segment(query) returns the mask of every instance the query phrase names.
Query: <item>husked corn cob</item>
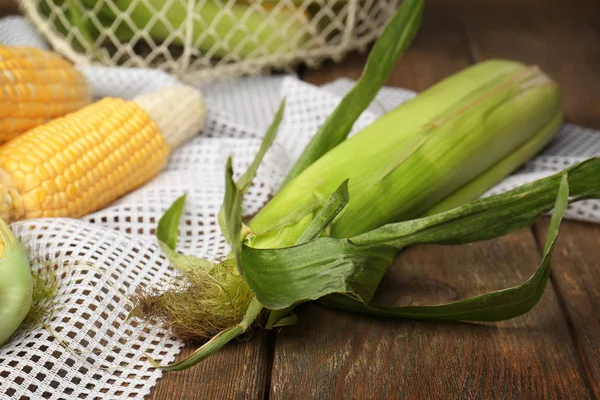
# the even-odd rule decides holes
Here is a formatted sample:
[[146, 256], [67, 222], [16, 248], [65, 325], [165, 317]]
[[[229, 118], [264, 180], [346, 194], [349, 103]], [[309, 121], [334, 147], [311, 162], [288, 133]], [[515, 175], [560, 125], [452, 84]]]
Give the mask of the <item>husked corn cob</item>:
[[[199, 131], [205, 118], [204, 104], [200, 92], [190, 87], [181, 86], [140, 97], [140, 103], [116, 98], [105, 98], [78, 111], [35, 128], [16, 138], [0, 148], [0, 216], [7, 221], [45, 217], [68, 217], [77, 218], [99, 209], [141, 185], [156, 175], [166, 163], [169, 152]], [[180, 123], [173, 118], [182, 118]]]
[[91, 102], [91, 93], [83, 75], [73, 67], [70, 63], [54, 53], [35, 48], [21, 47], [0, 46], [0, 84], [2, 88], [0, 95], [0, 143], [5, 142], [22, 133], [36, 126], [47, 122], [52, 119], [65, 115], [87, 105]]

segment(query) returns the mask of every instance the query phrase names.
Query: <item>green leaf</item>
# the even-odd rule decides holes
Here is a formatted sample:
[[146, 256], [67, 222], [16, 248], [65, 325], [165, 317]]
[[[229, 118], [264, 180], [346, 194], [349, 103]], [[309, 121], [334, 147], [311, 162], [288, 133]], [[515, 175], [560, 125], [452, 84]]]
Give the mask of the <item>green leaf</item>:
[[600, 158], [593, 158], [552, 176], [525, 185], [505, 193], [470, 202], [454, 209], [427, 217], [388, 225], [354, 237], [349, 240], [357, 246], [384, 244], [393, 246], [399, 249], [411, 245], [430, 243], [445, 244], [458, 244], [495, 238], [531, 225], [540, 215], [552, 209], [563, 175], [568, 174], [571, 194], [576, 198], [574, 200], [600, 196]]
[[170, 207], [163, 215], [160, 219], [157, 227], [156, 234], [158, 240], [166, 245], [170, 250], [175, 250], [178, 238], [178, 228], [180, 219], [185, 205], [186, 195], [184, 194], [172, 203]]
[[[330, 197], [327, 202], [315, 217], [301, 236], [296, 243], [297, 245], [302, 244], [315, 239], [319, 237], [327, 227], [346, 205], [349, 199], [348, 190], [348, 181], [346, 180], [340, 186]], [[294, 305], [281, 310], [273, 310], [269, 313], [266, 328], [269, 329], [286, 325], [295, 324], [297, 320], [297, 316], [288, 316], [294, 310]]]
[[[348, 240], [342, 239], [321, 238], [304, 244], [278, 249], [254, 249], [243, 245], [242, 250], [243, 268], [246, 282], [267, 309], [280, 310], [308, 300], [315, 300], [335, 293], [348, 294], [359, 303], [340, 296], [330, 297], [336, 301], [350, 302], [356, 310], [365, 309], [382, 314], [390, 310], [373, 310], [371, 306], [359, 305], [368, 302], [398, 250], [408, 245], [423, 243], [455, 244], [487, 239], [500, 236], [528, 225], [555, 204], [558, 192], [560, 202], [555, 205], [559, 218], [565, 205], [565, 192], [570, 190], [574, 201], [592, 197], [600, 197], [600, 158], [594, 158], [574, 166], [563, 172], [503, 194], [472, 202], [447, 212], [418, 220], [389, 225]], [[531, 287], [532, 282], [523, 288], [472, 300], [459, 304], [461, 313], [443, 318], [507, 318], [516, 313], [511, 304], [522, 298], [513, 301], [511, 297]], [[506, 310], [487, 317], [475, 309], [472, 314], [465, 314], [469, 307], [497, 298], [507, 303]], [[272, 314], [272, 322], [285, 316], [283, 312]], [[549, 263], [549, 252], [545, 254], [543, 266]]]
[[344, 239], [321, 238], [301, 245], [278, 249], [256, 249], [243, 245], [241, 254], [243, 274], [246, 282], [264, 306], [272, 310], [284, 309], [298, 303], [309, 300], [315, 300], [328, 294], [337, 293], [351, 293], [366, 302], [370, 300], [384, 273], [393, 260], [397, 250], [388, 246], [374, 246], [358, 247]]
[[[271, 146], [275, 138], [285, 110], [286, 100], [283, 98], [271, 124], [268, 128], [263, 138], [258, 151], [249, 167], [238, 181], [236, 185], [240, 192], [241, 197], [246, 194], [266, 153]], [[222, 232], [225, 237], [227, 242], [231, 244], [231, 239], [226, 225], [225, 216], [225, 212], [223, 208], [221, 208], [218, 214], [218, 222]]]
[[224, 225], [223, 233], [226, 237], [231, 247], [231, 251], [235, 259], [239, 270], [240, 266], [241, 237], [242, 217], [242, 194], [233, 180], [233, 176], [232, 159], [229, 157], [226, 164], [225, 181], [225, 192], [222, 209], [224, 218]]
[[298, 203], [299, 205], [291, 209], [282, 217], [274, 221], [270, 224], [264, 227], [258, 231], [254, 230], [253, 233], [257, 236], [259, 236], [278, 231], [288, 226], [296, 223], [303, 219], [308, 215], [316, 211], [324, 206], [324, 201], [313, 193], [304, 193], [305, 199], [298, 198]]
[[267, 329], [269, 329], [287, 326], [296, 325], [298, 321], [298, 319], [297, 315], [290, 315], [279, 319], [274, 323], [269, 326], [270, 325], [267, 325]]
[[539, 301], [542, 296], [550, 274], [551, 255], [557, 238], [560, 224], [568, 203], [569, 193], [569, 187], [566, 173], [561, 179], [553, 215], [549, 227], [541, 264], [531, 278], [521, 285], [473, 297], [459, 301], [440, 305], [424, 306], [412, 306], [396, 307], [376, 305], [369, 305], [347, 296], [335, 295], [321, 299], [321, 304], [326, 306], [354, 312], [378, 316], [430, 320], [465, 321], [498, 321], [514, 318], [531, 310]]
[[307, 228], [297, 241], [296, 244], [301, 244], [317, 238], [324, 232], [327, 227], [342, 210], [345, 207], [349, 200], [348, 185], [348, 181], [346, 179], [330, 197], [327, 202], [311, 222]]
[[287, 100], [283, 99], [271, 124], [264, 135], [261, 145], [254, 159], [242, 177], [238, 180], [237, 185], [240, 191], [244, 194], [246, 194], [265, 155], [271, 146], [277, 134], [283, 115], [285, 109], [286, 101]]
[[[297, 320], [297, 316], [291, 315], [296, 305], [292, 305], [283, 309], [277, 310], [270, 310], [268, 315], [267, 322], [265, 326], [266, 329], [272, 329], [272, 328], [286, 325], [283, 321], [287, 320], [292, 321], [292, 319]], [[288, 324], [290, 325], [295, 324], [295, 322]]]
[[190, 255], [184, 255], [175, 251], [173, 248], [169, 247], [165, 242], [159, 241], [161, 248], [165, 253], [170, 261], [172, 266], [181, 272], [185, 274], [192, 273], [199, 268], [202, 268], [206, 270], [210, 269], [214, 266], [210, 261], [197, 257]]
[[259, 315], [263, 308], [255, 297], [250, 304], [243, 320], [235, 326], [214, 336], [214, 337], [183, 360], [169, 365], [162, 365], [147, 355], [149, 361], [154, 367], [159, 368], [165, 371], [180, 371], [191, 367], [210, 356], [220, 349], [229, 342], [243, 333], [252, 325]]
[[388, 77], [395, 67], [400, 57], [406, 50], [419, 29], [424, 2], [423, 0], [404, 0], [399, 8], [387, 25], [371, 50], [361, 77], [351, 91], [347, 93], [340, 103], [311, 140], [289, 173], [281, 187], [283, 187], [297, 176], [305, 169], [330, 150], [345, 140], [356, 120], [374, 99], [379, 90], [385, 83]]

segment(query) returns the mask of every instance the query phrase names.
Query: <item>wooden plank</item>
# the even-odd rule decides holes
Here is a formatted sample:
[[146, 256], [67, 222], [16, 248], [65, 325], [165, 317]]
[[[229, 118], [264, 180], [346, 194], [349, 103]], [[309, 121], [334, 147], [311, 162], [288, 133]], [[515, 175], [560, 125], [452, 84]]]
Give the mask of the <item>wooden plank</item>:
[[[255, 329], [249, 339], [232, 342], [215, 354], [192, 368], [179, 372], [166, 372], [151, 392], [147, 400], [180, 399], [192, 400], [217, 399], [264, 399], [268, 362], [266, 333], [261, 330]], [[192, 352], [193, 347], [188, 345], [179, 357], [187, 355]]]
[[[544, 15], [515, 13], [510, 20], [466, 13], [462, 13], [461, 18], [467, 27], [475, 58], [480, 59], [499, 57], [515, 58], [537, 64], [551, 75], [562, 86], [566, 119], [580, 125], [600, 129], [600, 101], [597, 95], [600, 91], [600, 82], [596, 76], [600, 68], [600, 2], [579, 1], [548, 8]], [[570, 322], [578, 351], [592, 392], [596, 398], [600, 397], [600, 310], [600, 264], [600, 228], [596, 225], [570, 221], [562, 223], [560, 238], [554, 251], [552, 279]], [[544, 221], [536, 225], [539, 249], [543, 247], [548, 221]]]
[[[530, 313], [518, 319], [497, 324], [466, 325], [385, 320], [347, 314], [312, 306], [302, 309], [298, 326], [284, 329], [277, 335], [270, 399], [321, 398], [353, 399], [376, 398], [498, 398], [571, 398], [584, 399], [589, 397], [577, 356], [553, 289], [549, 287], [540, 304]], [[527, 278], [538, 261], [534, 239], [528, 230], [498, 240], [459, 247], [427, 246], [411, 249], [402, 254], [386, 276], [377, 300], [390, 304], [424, 303], [424, 299], [443, 302], [520, 282]]]
[[[593, 393], [596, 398], [600, 398], [600, 252], [600, 226], [572, 221], [565, 221], [561, 227], [561, 232], [553, 255], [552, 278], [562, 300], [563, 306], [568, 312], [579, 354], [582, 360]], [[546, 235], [548, 224], [548, 218], [536, 225], [536, 229], [539, 234], [539, 246], [543, 245], [541, 239]]]
[[586, 126], [600, 128], [600, 80], [598, 76], [600, 65], [600, 1], [590, 2], [583, 0], [576, 0], [554, 5], [539, 5], [535, 10], [527, 10], [526, 5], [537, 4], [534, 0], [524, 1], [523, 7], [493, 7], [489, 4], [501, 4], [502, 0], [480, 2], [488, 5], [488, 12], [481, 8], [459, 8], [447, 7], [443, 10], [464, 24], [474, 58], [479, 61], [492, 58], [508, 58], [531, 64], [536, 64], [559, 84], [563, 90], [563, 106], [566, 120]]
[[[514, 320], [496, 324], [467, 325], [385, 320], [347, 314], [312, 305], [301, 308], [299, 325], [282, 329], [276, 336], [270, 399], [323, 398], [588, 398], [589, 394], [580, 362], [554, 290], [549, 287], [539, 305], [531, 313]], [[403, 252], [388, 272], [376, 300], [391, 304], [419, 304], [457, 299], [522, 282], [533, 272], [540, 259], [531, 230], [525, 230], [498, 240], [457, 247], [423, 246]], [[468, 64], [470, 60], [463, 29], [446, 10], [438, 11], [429, 3], [423, 26], [417, 39], [390, 79], [390, 84], [420, 90]], [[304, 76], [310, 82], [321, 83], [339, 76], [358, 77], [364, 58], [353, 56], [341, 68], [329, 63], [322, 71], [307, 71]]]

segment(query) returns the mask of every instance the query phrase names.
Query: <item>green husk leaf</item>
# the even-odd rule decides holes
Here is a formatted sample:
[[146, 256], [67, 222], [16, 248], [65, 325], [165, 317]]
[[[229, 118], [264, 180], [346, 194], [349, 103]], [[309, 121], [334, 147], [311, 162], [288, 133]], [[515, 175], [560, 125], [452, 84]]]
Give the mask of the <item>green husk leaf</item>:
[[186, 195], [184, 194], [174, 201], [167, 211], [163, 215], [160, 219], [157, 227], [156, 234], [158, 240], [166, 245], [170, 250], [175, 250], [178, 239], [178, 232], [179, 222], [185, 205]]
[[[346, 180], [340, 186], [330, 197], [327, 202], [312, 221], [296, 243], [298, 245], [316, 239], [325, 231], [327, 227], [345, 206], [349, 200], [348, 189], [348, 181]], [[298, 318], [294, 316], [287, 316], [294, 310], [294, 305], [281, 310], [274, 310], [269, 313], [266, 328], [269, 329], [286, 325], [295, 324]]]
[[237, 186], [242, 193], [242, 194], [246, 194], [266, 153], [272, 145], [277, 133], [282, 119], [286, 104], [285, 97], [281, 102], [279, 107], [271, 124], [268, 128], [264, 136], [259, 149], [254, 159], [246, 171], [237, 182]]
[[167, 371], [180, 371], [191, 367], [195, 365], [213, 354], [225, 345], [246, 331], [254, 322], [259, 315], [263, 308], [256, 298], [253, 298], [242, 321], [233, 328], [223, 331], [216, 335], [210, 340], [195, 351], [191, 355], [180, 361], [172, 364], [162, 365], [148, 355], [149, 362], [155, 367]]
[[563, 122], [562, 113], [558, 112], [541, 130], [522, 145], [514, 151], [459, 189], [454, 192], [431, 208], [425, 212], [422, 216], [432, 215], [452, 209], [481, 196], [493, 185], [499, 182], [515, 170], [518, 165], [523, 164], [529, 160], [544, 148], [559, 129]]
[[423, 0], [405, 0], [385, 28], [371, 50], [361, 77], [351, 91], [347, 94], [311, 140], [288, 174], [282, 186], [283, 187], [297, 176], [305, 169], [330, 150], [345, 140], [355, 122], [365, 109], [369, 106], [395, 66], [400, 56], [404, 53], [419, 29], [424, 2]]
[[159, 241], [159, 244], [162, 250], [164, 251], [171, 263], [171, 265], [184, 274], [193, 273], [197, 268], [201, 268], [208, 269], [212, 267], [212, 263], [207, 260], [197, 257], [190, 255], [184, 255], [179, 253], [169, 246], [163, 242]]
[[283, 322], [289, 318], [294, 318], [296, 322], [290, 323], [290, 325], [297, 323], [297, 316], [291, 314], [297, 305], [296, 304], [279, 310], [270, 310], [268, 314], [267, 322], [265, 326], [266, 329], [271, 329], [278, 326], [283, 326], [286, 324]]
[[290, 225], [297, 223], [307, 217], [307, 215], [314, 213], [324, 205], [324, 200], [318, 197], [313, 193], [305, 193], [307, 200], [298, 202], [299, 204], [296, 208], [292, 209], [282, 217], [276, 220], [271, 224], [264, 227], [258, 231], [254, 230], [253, 233], [258, 236], [278, 231]]
[[0, 218], [0, 239], [5, 248], [0, 256], [0, 345], [7, 341], [18, 328], [26, 317], [32, 306], [33, 294], [33, 280], [27, 253], [10, 228], [2, 218]]
[[[426, 243], [451, 244], [465, 243], [498, 237], [529, 225], [539, 216], [553, 207], [564, 180], [568, 178], [569, 189], [575, 201], [592, 197], [600, 197], [600, 158], [594, 158], [574, 166], [558, 174], [523, 186], [505, 193], [468, 203], [451, 211], [420, 219], [385, 226], [350, 239], [321, 238], [301, 245], [278, 249], [255, 249], [243, 246], [242, 253], [246, 282], [267, 309], [283, 309], [307, 300], [315, 300], [333, 293], [349, 294], [363, 303], [368, 303], [382, 276], [398, 250], [410, 245]], [[504, 318], [512, 313], [510, 308], [505, 314], [491, 315], [488, 318]], [[484, 300], [477, 298], [473, 303], [460, 303], [461, 308]], [[272, 322], [276, 322], [275, 317], [284, 317], [281, 313], [273, 315]], [[556, 206], [559, 213], [563, 206], [560, 201]], [[502, 295], [501, 299], [509, 298], [511, 293]], [[364, 308], [356, 303], [354, 308]]]
[[366, 303], [370, 300], [384, 273], [395, 257], [396, 251], [393, 247], [376, 245], [372, 246], [358, 247], [344, 239], [321, 238], [301, 245], [278, 249], [256, 249], [243, 245], [241, 255], [245, 280], [265, 308], [276, 310], [284, 309], [304, 301], [315, 300], [328, 294], [337, 293], [351, 293]]
[[541, 264], [531, 278], [521, 285], [480, 295], [459, 301], [440, 305], [426, 306], [412, 306], [396, 307], [366, 304], [344, 295], [334, 295], [321, 299], [320, 303], [328, 307], [377, 316], [431, 320], [462, 321], [496, 321], [505, 320], [517, 317], [531, 310], [539, 301], [542, 296], [550, 275], [551, 255], [558, 236], [559, 226], [567, 206], [569, 197], [569, 188], [567, 176], [565, 173], [561, 179], [551, 220], [546, 240]]
[[226, 164], [225, 183], [225, 194], [222, 208], [224, 217], [225, 226], [223, 231], [231, 247], [231, 251], [239, 270], [241, 262], [240, 256], [241, 248], [242, 209], [242, 204], [243, 196], [233, 180], [233, 176], [232, 159], [229, 157]]
[[[249, 167], [240, 178], [236, 184], [241, 196], [245, 195], [247, 192], [265, 155], [271, 146], [276, 136], [285, 110], [286, 100], [283, 98], [273, 120], [264, 135], [258, 151]], [[231, 239], [226, 224], [223, 206], [218, 213], [218, 221], [222, 232], [229, 243], [231, 243]]]
[[349, 198], [348, 189], [348, 181], [346, 179], [330, 197], [327, 202], [311, 222], [307, 228], [297, 241], [296, 244], [301, 244], [317, 238], [325, 231], [327, 227], [342, 210], [348, 202]]
[[593, 197], [600, 197], [600, 158], [592, 158], [551, 176], [525, 185], [504, 193], [470, 202], [449, 211], [414, 220], [390, 224], [354, 237], [349, 240], [357, 246], [377, 245], [385, 244], [400, 249], [410, 245], [431, 243], [444, 244], [459, 244], [495, 238], [531, 225], [539, 216], [553, 207], [563, 175], [568, 174], [571, 195], [577, 200]]
[[269, 326], [267, 326], [267, 329], [269, 329], [287, 326], [296, 325], [298, 321], [298, 319], [297, 315], [290, 315], [279, 319], [275, 322]]

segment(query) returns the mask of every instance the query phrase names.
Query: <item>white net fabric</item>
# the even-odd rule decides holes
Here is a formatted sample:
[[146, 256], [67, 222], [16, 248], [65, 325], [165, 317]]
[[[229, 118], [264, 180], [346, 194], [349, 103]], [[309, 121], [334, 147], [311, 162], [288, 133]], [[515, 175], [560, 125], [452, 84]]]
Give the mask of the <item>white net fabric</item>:
[[[250, 163], [282, 97], [287, 97], [286, 113], [277, 140], [268, 153], [244, 202], [245, 215], [251, 215], [261, 208], [277, 188], [303, 147], [353, 82], [345, 79], [338, 80], [320, 89], [290, 76], [254, 77], [216, 82], [202, 87], [208, 110], [208, 119], [203, 132], [171, 155], [168, 165], [160, 175], [136, 191], [120, 199], [104, 209], [78, 220], [64, 219], [33, 220], [12, 224], [13, 229], [28, 251], [35, 270], [56, 264], [58, 273], [58, 308], [44, 320], [46, 327], [19, 331], [11, 341], [0, 348], [0, 398], [123, 398], [144, 396], [162, 375], [145, 360], [145, 352], [163, 362], [172, 361], [182, 345], [159, 329], [142, 325], [126, 318], [130, 308], [128, 297], [138, 284], [158, 284], [172, 273], [153, 236], [158, 219], [173, 201], [183, 193], [187, 193], [187, 204], [182, 220], [179, 248], [186, 253], [211, 258], [227, 254], [228, 248], [218, 228], [217, 215], [224, 191], [224, 165], [228, 155], [233, 154], [235, 173], [240, 175]], [[600, 137], [598, 132], [566, 124], [556, 139], [543, 153], [488, 193], [497, 193], [552, 173], [587, 157], [600, 155]], [[82, 70], [92, 85], [96, 96], [116, 95], [128, 98], [176, 83], [175, 79], [162, 72], [150, 70], [83, 66]], [[385, 111], [411, 98], [415, 93], [397, 88], [384, 88], [369, 109], [362, 115], [353, 132], [373, 121]], [[42, 45], [40, 38], [23, 19], [11, 19], [0, 22], [0, 43]], [[600, 222], [599, 201], [587, 201], [570, 206], [567, 218]]]
[[174, 359], [182, 345], [161, 331], [127, 318], [130, 307], [127, 295], [139, 284], [152, 282], [156, 285], [167, 274], [167, 262], [153, 243], [80, 221], [55, 219], [57, 220], [39, 220], [14, 224], [10, 226], [26, 248], [34, 269], [56, 266], [59, 282], [53, 312], [44, 321], [45, 327], [21, 331], [6, 345], [0, 348], [0, 398], [90, 399], [95, 398], [140, 398], [149, 392], [162, 373], [148, 367], [145, 354], [158, 358]]
[[328, 58], [339, 59], [348, 51], [365, 46], [375, 38], [402, 0], [280, 0], [276, 1], [192, 0], [20, 0], [23, 10], [56, 50], [77, 63], [95, 63], [108, 66], [152, 67], [169, 72], [187, 81], [245, 74], [256, 74], [267, 68], [287, 68], [301, 61], [313, 66]]

